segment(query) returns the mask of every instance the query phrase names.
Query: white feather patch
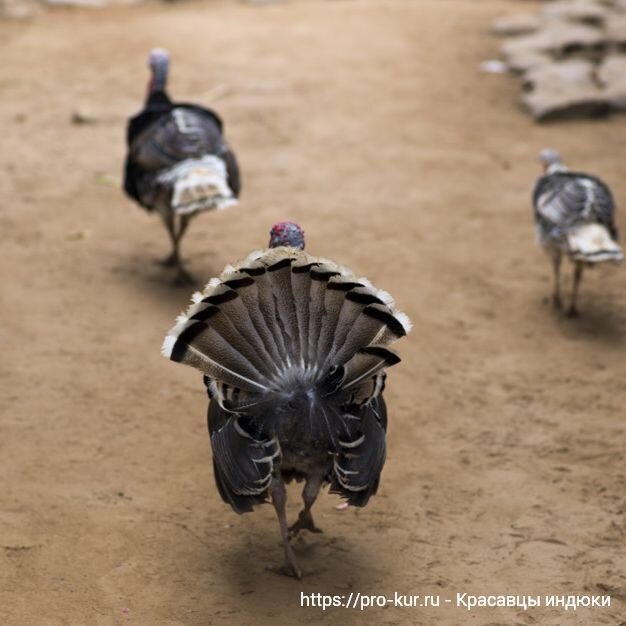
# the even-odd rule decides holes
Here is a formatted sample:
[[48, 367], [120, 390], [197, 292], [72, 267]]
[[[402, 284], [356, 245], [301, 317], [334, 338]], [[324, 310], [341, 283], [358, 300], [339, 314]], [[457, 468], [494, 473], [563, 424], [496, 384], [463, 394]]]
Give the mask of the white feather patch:
[[195, 315], [200, 312], [207, 308], [207, 304], [201, 301], [191, 305], [187, 311], [185, 316], [187, 320], [188, 320]]
[[214, 155], [206, 155], [200, 158], [181, 161], [158, 176], [157, 181], [162, 184], [173, 186], [171, 205], [175, 212], [182, 215], [210, 209], [221, 210], [238, 203], [227, 182], [227, 176], [226, 165], [222, 159]]
[[171, 358], [172, 351], [176, 342], [177, 338], [172, 336], [168, 334], [165, 338], [161, 348], [161, 354], [167, 358]]
[[375, 291], [378, 298], [382, 301], [388, 306], [393, 306], [394, 304], [394, 300], [392, 296], [387, 292], [379, 289]]
[[619, 246], [611, 237], [607, 229], [603, 226], [596, 223], [581, 226], [571, 230], [567, 234], [567, 239], [570, 252], [573, 259], [591, 262], [599, 262], [611, 260], [617, 262], [623, 261], [624, 257], [622, 250]]
[[395, 311], [394, 314], [395, 319], [401, 324], [407, 334], [412, 330], [412, 324], [409, 317], [405, 314], [401, 312]]
[[220, 278], [215, 277], [210, 279], [205, 288], [203, 292], [203, 297], [206, 297], [212, 293], [215, 289], [217, 287], [221, 284], [221, 282]]
[[177, 318], [177, 323], [169, 332], [170, 335], [176, 338], [178, 338], [183, 331], [188, 327], [190, 323], [187, 317], [182, 315]]

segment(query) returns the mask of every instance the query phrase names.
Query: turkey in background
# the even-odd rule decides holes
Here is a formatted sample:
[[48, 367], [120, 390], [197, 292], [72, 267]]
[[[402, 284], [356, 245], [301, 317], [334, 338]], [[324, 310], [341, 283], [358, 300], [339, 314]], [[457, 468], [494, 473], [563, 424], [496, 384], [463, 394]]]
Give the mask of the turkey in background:
[[127, 132], [128, 152], [125, 165], [124, 191], [148, 211], [157, 211], [166, 226], [172, 245], [172, 253], [161, 262], [166, 266], [176, 268], [176, 283], [190, 282], [191, 278], [184, 268], [180, 256], [180, 242], [192, 218], [204, 210], [223, 209], [236, 203], [241, 187], [239, 170], [235, 156], [224, 139], [222, 121], [213, 111], [194, 104], [172, 102], [166, 92], [166, 86], [169, 67], [169, 54], [163, 49], [153, 49], [148, 57], [151, 74], [146, 102], [143, 110], [129, 121]]
[[[162, 348], [164, 356], [203, 371], [209, 398], [208, 420], [216, 484], [222, 498], [238, 513], [251, 512], [254, 506], [271, 500], [278, 516], [286, 563], [280, 571], [301, 578], [303, 574], [288, 540], [302, 530], [318, 532], [310, 511], [324, 483], [351, 505], [362, 508], [376, 492], [386, 455], [387, 412], [383, 396], [386, 368], [401, 361], [387, 346], [410, 331], [410, 319], [396, 309], [392, 297], [333, 261], [311, 256], [304, 251], [304, 233], [296, 223], [280, 222], [271, 229], [269, 249], [254, 252], [237, 264], [227, 266], [221, 276], [210, 281], [203, 292], [194, 294], [192, 305], [168, 334]], [[285, 482], [304, 481], [303, 508], [293, 526], [287, 526]]]
[[614, 220], [615, 207], [611, 192], [607, 185], [595, 176], [571, 171], [565, 166], [557, 152], [551, 149], [545, 149], [539, 154], [546, 173], [536, 182], [533, 194], [534, 217], [539, 241], [552, 260], [554, 272], [553, 305], [561, 310], [560, 269], [562, 256], [567, 254], [574, 265], [573, 287], [570, 305], [567, 311], [568, 316], [578, 316], [577, 302], [578, 290], [585, 265], [589, 266], [608, 261], [618, 263], [624, 260], [623, 252], [617, 243], [618, 235]]

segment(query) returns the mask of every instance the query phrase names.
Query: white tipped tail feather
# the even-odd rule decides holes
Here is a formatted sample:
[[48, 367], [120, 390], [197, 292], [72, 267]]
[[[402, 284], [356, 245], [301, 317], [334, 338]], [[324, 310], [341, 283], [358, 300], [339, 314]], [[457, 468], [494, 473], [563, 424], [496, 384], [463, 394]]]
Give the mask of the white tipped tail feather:
[[165, 338], [161, 348], [161, 354], [168, 359], [171, 358], [172, 351], [176, 342], [176, 337], [172, 336], [173, 335], [168, 334]]
[[158, 182], [165, 185], [173, 185], [171, 205], [174, 212], [180, 215], [185, 215], [199, 211], [214, 209], [221, 210], [238, 203], [227, 182], [227, 171], [224, 161], [215, 155], [207, 155], [200, 158], [185, 160], [168, 169], [157, 178]]
[[412, 329], [412, 323], [409, 317], [404, 313], [395, 310], [395, 317], [400, 323], [404, 329], [404, 330], [407, 335]]
[[618, 263], [623, 261], [624, 257], [623, 253], [619, 245], [614, 241], [606, 228], [600, 224], [596, 223], [590, 223], [571, 229], [567, 234], [567, 240], [571, 256], [573, 260], [591, 263], [610, 261]]

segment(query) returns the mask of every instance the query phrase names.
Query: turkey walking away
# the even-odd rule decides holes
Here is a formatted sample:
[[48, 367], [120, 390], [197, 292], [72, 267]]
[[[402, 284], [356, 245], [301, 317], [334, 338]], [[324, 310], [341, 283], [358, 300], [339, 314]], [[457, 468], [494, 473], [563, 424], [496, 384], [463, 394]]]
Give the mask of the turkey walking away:
[[618, 234], [614, 219], [615, 207], [611, 192], [607, 185], [595, 176], [568, 170], [555, 150], [545, 149], [539, 155], [546, 173], [536, 183], [533, 194], [534, 217], [539, 241], [552, 260], [554, 275], [553, 305], [560, 310], [562, 306], [560, 279], [561, 256], [567, 255], [574, 265], [573, 285], [571, 299], [567, 314], [571, 316], [578, 316], [577, 298], [584, 267], [610, 261], [617, 263], [623, 261], [624, 256], [617, 242]]
[[[168, 334], [161, 350], [166, 357], [201, 370], [209, 397], [208, 421], [216, 484], [222, 498], [238, 513], [251, 512], [254, 506], [271, 501], [277, 513], [286, 558], [282, 572], [301, 578], [303, 574], [288, 540], [302, 530], [318, 532], [310, 511], [323, 484], [352, 506], [363, 507], [376, 492], [385, 459], [387, 415], [383, 394], [386, 368], [401, 361], [387, 346], [410, 331], [410, 320], [397, 310], [391, 296], [333, 262], [304, 252], [304, 233], [296, 223], [280, 222], [271, 229], [269, 249], [252, 253], [240, 263], [227, 266], [221, 276], [210, 281], [203, 292], [194, 294], [192, 305]], [[303, 497], [304, 507], [295, 523], [287, 527], [285, 483], [304, 481]]]
[[184, 268], [180, 256], [180, 243], [191, 219], [200, 212], [213, 209], [223, 209], [236, 203], [241, 187], [239, 170], [235, 156], [224, 139], [222, 121], [213, 111], [194, 104], [172, 102], [165, 90], [169, 67], [169, 54], [164, 50], [156, 49], [151, 51], [148, 62], [151, 73], [146, 102], [143, 110], [129, 121], [127, 132], [128, 152], [125, 165], [124, 191], [148, 211], [157, 211], [166, 226], [172, 245], [172, 253], [161, 263], [176, 270], [175, 282], [181, 283], [190, 282], [191, 278]]

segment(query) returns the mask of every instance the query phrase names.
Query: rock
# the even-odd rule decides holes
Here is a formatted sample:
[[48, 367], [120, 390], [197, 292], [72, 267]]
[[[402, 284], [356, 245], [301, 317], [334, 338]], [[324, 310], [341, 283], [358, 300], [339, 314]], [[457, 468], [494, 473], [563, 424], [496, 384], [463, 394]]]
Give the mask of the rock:
[[608, 56], [597, 70], [597, 77], [613, 107], [618, 110], [626, 110], [626, 55], [615, 55]]
[[614, 14], [607, 22], [605, 27], [607, 40], [612, 44], [625, 45], [626, 43], [626, 14]]
[[115, 175], [104, 172], [99, 172], [95, 174], [95, 180], [96, 184], [110, 187], [119, 188], [122, 183], [120, 177]]
[[509, 68], [507, 64], [497, 59], [492, 59], [481, 62], [480, 66], [480, 70], [484, 73], [493, 74], [503, 74], [508, 72]]
[[557, 1], [547, 3], [542, 9], [542, 14], [549, 19], [566, 20], [572, 22], [577, 22], [595, 26], [600, 26], [604, 24], [609, 14], [609, 8], [591, 0], [555, 0]]
[[43, 0], [44, 4], [51, 6], [67, 6], [90, 7], [101, 7], [106, 5], [108, 3], [104, 0]]
[[140, 3], [143, 0], [0, 0], [0, 19], [26, 19], [32, 17], [41, 10], [42, 6], [47, 7], [67, 6], [70, 7], [74, 6], [96, 8], [112, 5], [126, 5]]
[[551, 54], [556, 57], [565, 55], [574, 51], [586, 51], [590, 53], [594, 53], [606, 45], [606, 37], [602, 30], [588, 26], [555, 21], [547, 23], [545, 27], [533, 34], [514, 38], [503, 45], [502, 52], [507, 61], [515, 55], [531, 53]]
[[533, 33], [539, 29], [543, 22], [539, 15], [535, 14], [519, 14], [498, 19], [492, 26], [492, 30], [496, 35], [505, 37], [508, 36], [516, 36]]
[[534, 68], [546, 65], [553, 62], [552, 57], [548, 54], [533, 51], [519, 50], [511, 53], [507, 60], [507, 64], [512, 71], [523, 74]]
[[65, 239], [68, 241], [80, 241], [85, 239], [87, 235], [87, 231], [73, 231], [65, 234]]
[[34, 16], [38, 9], [39, 8], [35, 0], [0, 0], [0, 18], [19, 20], [28, 19]]
[[83, 109], [77, 109], [72, 112], [70, 119], [71, 123], [75, 125], [79, 125], [94, 124], [98, 122], [96, 115]]
[[535, 15], [516, 15], [497, 21], [493, 28], [494, 32], [508, 37], [502, 47], [502, 56], [512, 71], [522, 74], [525, 92], [522, 96], [522, 101], [536, 119], [543, 120], [567, 117], [596, 116], [605, 114], [611, 110], [626, 111], [626, 0], [554, 0], [542, 3], [542, 9]]
[[545, 121], [556, 119], [605, 115], [610, 111], [611, 105], [607, 94], [596, 82], [593, 64], [580, 58], [541, 66], [528, 71], [524, 77], [524, 86], [526, 91], [522, 97], [522, 101], [536, 120]]

